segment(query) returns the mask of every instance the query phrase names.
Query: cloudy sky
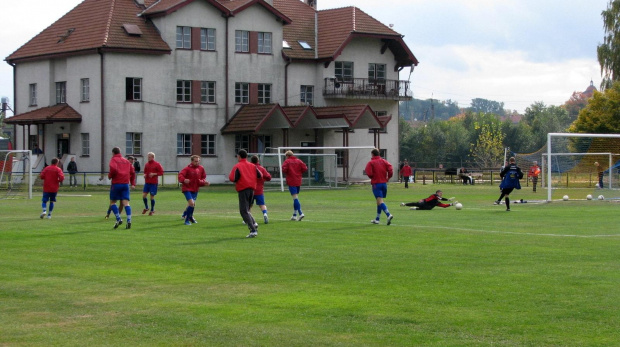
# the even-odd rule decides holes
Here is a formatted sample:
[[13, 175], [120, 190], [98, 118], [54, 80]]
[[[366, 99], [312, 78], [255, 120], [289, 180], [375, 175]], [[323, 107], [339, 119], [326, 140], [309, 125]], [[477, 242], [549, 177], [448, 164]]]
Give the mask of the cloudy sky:
[[[600, 83], [600, 67], [596, 58], [596, 47], [603, 39], [601, 12], [607, 7], [609, 0], [431, 0], [318, 0], [319, 9], [356, 6], [385, 24], [393, 24], [396, 31], [404, 35], [404, 40], [420, 62], [411, 75], [408, 68], [403, 71], [401, 79], [411, 79], [414, 98], [458, 101], [460, 106], [467, 107], [473, 98], [482, 98], [506, 103], [504, 108], [522, 112], [534, 102], [541, 101], [548, 105], [561, 105], [576, 91], [584, 91], [592, 79], [597, 89]], [[3, 59], [78, 4], [81, 0], [11, 0], [4, 3], [1, 9], [3, 24], [0, 33], [0, 55]], [[9, 97], [9, 104], [13, 109], [12, 67], [2, 61], [0, 65], [0, 96]]]

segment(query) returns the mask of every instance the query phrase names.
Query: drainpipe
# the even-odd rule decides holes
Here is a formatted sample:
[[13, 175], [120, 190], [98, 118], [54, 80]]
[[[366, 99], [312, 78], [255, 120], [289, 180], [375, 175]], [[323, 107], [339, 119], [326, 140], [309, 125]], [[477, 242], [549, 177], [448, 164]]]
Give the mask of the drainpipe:
[[[13, 114], [15, 117], [17, 109], [16, 90], [16, 79], [17, 75], [16, 64], [12, 63], [8, 63], [13, 67], [13, 97], [14, 107]], [[17, 149], [17, 144], [16, 140], [17, 134], [17, 124], [13, 124], [13, 138], [11, 139], [12, 145], [14, 149]], [[21, 149], [26, 149], [25, 147]], [[6, 114], [5, 112], [5, 116], [6, 118]]]
[[104, 81], [104, 55], [100, 48], [97, 53], [100, 55], [100, 114], [101, 112], [100, 121], [100, 136], [101, 140], [100, 147], [100, 164], [101, 180], [104, 176], [104, 164], [105, 142], [105, 109], [104, 104], [105, 104]]
[[285, 92], [284, 98], [285, 96], [284, 105], [284, 106], [288, 106], [288, 68], [291, 63], [291, 59], [287, 57], [286, 59], [287, 61], [285, 65], [285, 72], [284, 81], [285, 89], [284, 94]]
[[229, 16], [226, 16], [226, 23], [225, 38], [226, 36], [225, 43], [225, 99], [225, 123], [227, 124], [229, 120]]

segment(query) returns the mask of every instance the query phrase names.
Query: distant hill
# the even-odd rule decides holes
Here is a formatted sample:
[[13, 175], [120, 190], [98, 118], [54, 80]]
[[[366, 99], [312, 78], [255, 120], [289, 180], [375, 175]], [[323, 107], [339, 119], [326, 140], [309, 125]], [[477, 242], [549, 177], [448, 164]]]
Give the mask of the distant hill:
[[414, 120], [423, 121], [427, 121], [432, 119], [439, 120], [446, 120], [461, 113], [457, 102], [449, 100], [443, 101], [432, 99], [423, 100], [415, 98], [409, 101], [402, 102], [400, 106], [400, 117], [408, 121]]

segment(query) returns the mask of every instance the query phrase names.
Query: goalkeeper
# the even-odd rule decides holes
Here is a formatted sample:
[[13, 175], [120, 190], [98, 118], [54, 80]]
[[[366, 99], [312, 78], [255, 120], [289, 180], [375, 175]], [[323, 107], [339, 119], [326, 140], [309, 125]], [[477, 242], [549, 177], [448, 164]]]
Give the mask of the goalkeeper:
[[454, 205], [456, 202], [451, 203], [447, 204], [440, 202], [443, 201], [453, 201], [455, 197], [447, 198], [442, 198], [443, 193], [441, 190], [437, 190], [434, 194], [430, 195], [428, 198], [419, 200], [418, 202], [405, 203], [401, 203], [401, 206], [413, 206], [409, 209], [414, 210], [432, 210], [435, 206], [446, 208]]

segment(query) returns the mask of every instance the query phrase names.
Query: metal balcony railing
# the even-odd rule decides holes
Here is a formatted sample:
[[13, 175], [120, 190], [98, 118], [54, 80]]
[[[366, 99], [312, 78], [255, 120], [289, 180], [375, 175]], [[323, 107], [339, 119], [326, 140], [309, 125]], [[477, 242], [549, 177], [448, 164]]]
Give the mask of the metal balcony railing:
[[409, 88], [410, 81], [396, 80], [374, 79], [354, 78], [343, 81], [336, 78], [325, 78], [323, 95], [327, 98], [346, 98], [377, 99], [406, 100], [412, 99], [411, 92]]

